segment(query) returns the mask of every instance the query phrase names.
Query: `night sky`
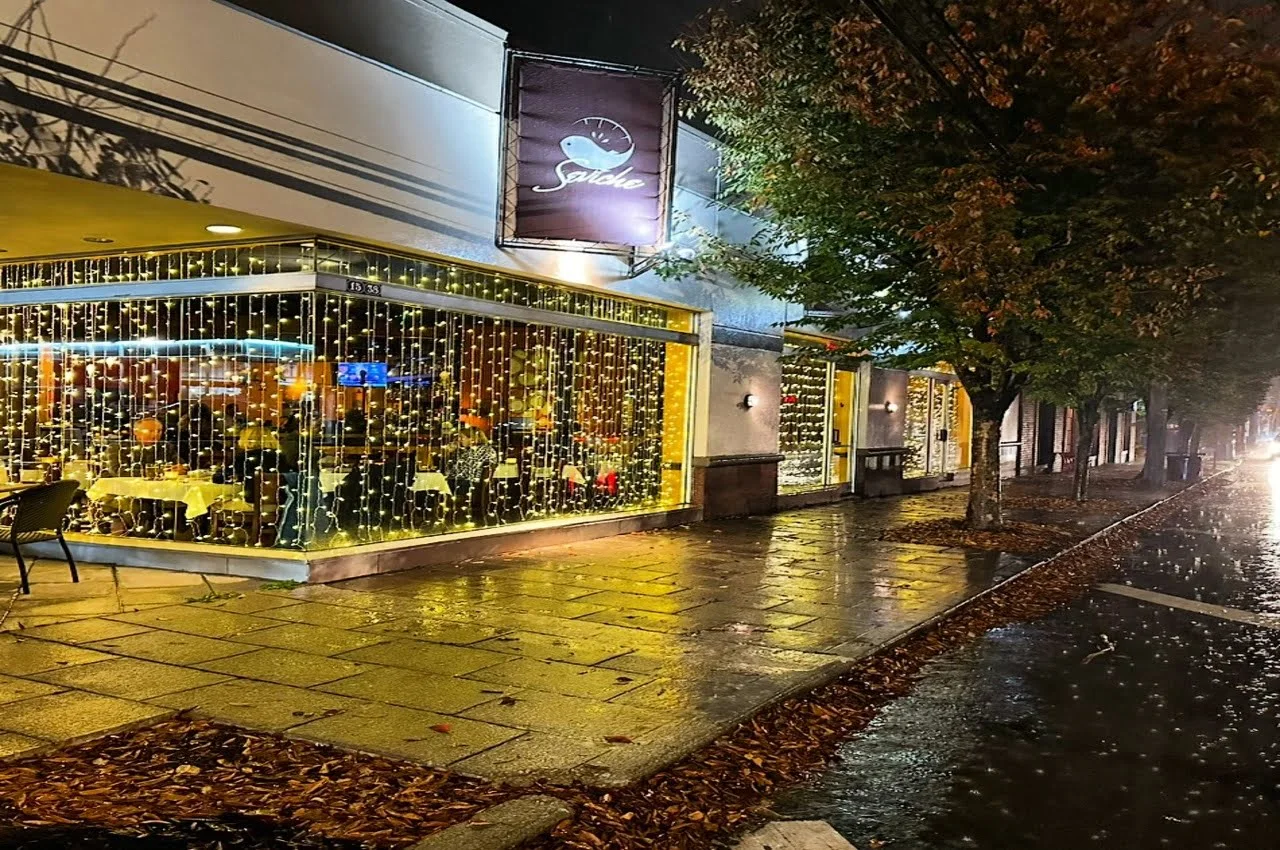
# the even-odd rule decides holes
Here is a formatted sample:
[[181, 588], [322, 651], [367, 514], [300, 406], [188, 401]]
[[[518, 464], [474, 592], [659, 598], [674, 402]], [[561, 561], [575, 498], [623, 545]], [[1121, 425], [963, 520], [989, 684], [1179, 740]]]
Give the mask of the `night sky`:
[[509, 31], [509, 42], [514, 48], [666, 69], [687, 68], [692, 60], [669, 46], [706, 9], [717, 4], [716, 0], [539, 0], [450, 0], [456, 5]]

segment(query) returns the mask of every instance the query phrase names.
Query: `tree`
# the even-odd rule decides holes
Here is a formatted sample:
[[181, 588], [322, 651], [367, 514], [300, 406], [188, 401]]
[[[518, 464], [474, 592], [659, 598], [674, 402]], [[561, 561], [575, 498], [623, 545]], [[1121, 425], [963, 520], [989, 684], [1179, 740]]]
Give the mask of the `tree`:
[[698, 108], [721, 131], [729, 187], [768, 211], [775, 225], [743, 248], [709, 237], [700, 256], [679, 271], [728, 272], [775, 295], [826, 308], [834, 315], [826, 325], [863, 328], [862, 345], [898, 367], [951, 363], [974, 405], [974, 442], [968, 521], [979, 529], [1001, 525], [998, 446], [1001, 417], [1054, 346], [1049, 343], [1100, 302], [1137, 335], [1160, 333], [1213, 278], [1208, 249], [1229, 234], [1266, 232], [1276, 214], [1279, 69], [1252, 9], [1242, 17], [1217, 12], [1210, 0], [962, 0], [936, 14], [928, 4], [901, 2], [879, 16], [848, 0], [763, 0], [752, 7], [711, 12], [684, 44], [702, 63], [688, 78]]
[[1120, 339], [1112, 350], [1097, 344], [1097, 340], [1084, 341], [1082, 352], [1066, 348], [1060, 351], [1060, 359], [1040, 361], [1032, 371], [1028, 392], [1034, 397], [1076, 410], [1075, 465], [1073, 473], [1073, 497], [1081, 503], [1088, 498], [1090, 471], [1088, 461], [1103, 412], [1108, 405], [1130, 397], [1128, 389], [1131, 384], [1135, 360]]

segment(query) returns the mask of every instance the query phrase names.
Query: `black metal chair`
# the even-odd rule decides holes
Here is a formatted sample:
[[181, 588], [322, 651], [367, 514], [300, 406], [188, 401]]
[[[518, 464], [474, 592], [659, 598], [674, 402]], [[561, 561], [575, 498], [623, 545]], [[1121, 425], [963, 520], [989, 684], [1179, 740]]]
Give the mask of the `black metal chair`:
[[37, 486], [20, 491], [0, 502], [0, 507], [13, 507], [12, 522], [0, 528], [0, 542], [6, 542], [13, 548], [19, 569], [22, 594], [30, 594], [27, 567], [19, 545], [58, 539], [66, 557], [73, 582], [79, 582], [75, 561], [63, 536], [62, 526], [66, 514], [80, 487], [80, 482], [73, 480], [63, 480], [50, 484]]

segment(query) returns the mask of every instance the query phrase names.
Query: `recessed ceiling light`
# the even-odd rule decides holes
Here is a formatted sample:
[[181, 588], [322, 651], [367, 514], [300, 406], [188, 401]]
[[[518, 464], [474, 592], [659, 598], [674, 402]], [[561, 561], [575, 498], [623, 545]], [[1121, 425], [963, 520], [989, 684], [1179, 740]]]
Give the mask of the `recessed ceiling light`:
[[114, 242], [115, 240], [111, 238], [99, 236], [87, 236], [82, 238], [84, 242], [96, 244], [109, 244]]
[[209, 233], [228, 235], [238, 234], [242, 232], [242, 228], [238, 226], [226, 224], [212, 224], [205, 227]]

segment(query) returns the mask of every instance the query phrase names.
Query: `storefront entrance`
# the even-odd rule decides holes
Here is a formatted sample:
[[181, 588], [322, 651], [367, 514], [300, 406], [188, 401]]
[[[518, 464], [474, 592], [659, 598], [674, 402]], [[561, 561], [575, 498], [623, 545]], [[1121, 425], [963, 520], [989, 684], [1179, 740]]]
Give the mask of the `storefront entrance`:
[[971, 414], [967, 396], [953, 376], [912, 374], [908, 381], [904, 444], [909, 451], [904, 470], [904, 478], [941, 477], [968, 468], [970, 464]]
[[852, 461], [855, 451], [857, 372], [843, 363], [822, 356], [819, 349], [802, 343], [787, 347], [782, 362], [781, 397], [779, 407], [779, 452], [784, 457], [779, 466], [779, 493], [788, 494], [849, 485], [852, 481]]

